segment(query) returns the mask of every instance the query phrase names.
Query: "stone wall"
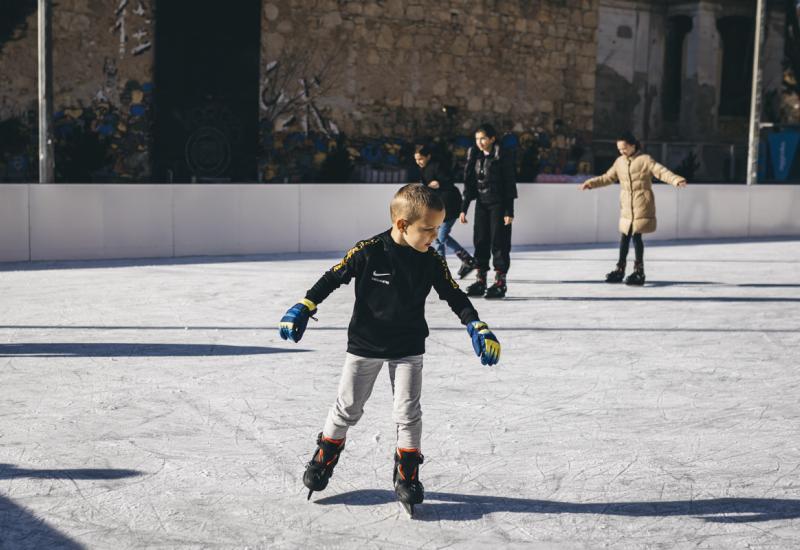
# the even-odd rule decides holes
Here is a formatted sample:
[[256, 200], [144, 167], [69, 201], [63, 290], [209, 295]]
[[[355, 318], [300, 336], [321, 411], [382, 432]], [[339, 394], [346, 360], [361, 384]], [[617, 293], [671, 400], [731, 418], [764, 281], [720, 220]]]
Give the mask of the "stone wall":
[[[333, 147], [324, 140], [342, 131], [348, 138], [345, 145], [355, 163], [389, 171], [389, 182], [407, 175], [390, 171], [409, 162], [413, 144], [438, 138], [458, 162], [472, 141], [473, 129], [482, 122], [492, 122], [500, 133], [515, 132], [505, 143], [518, 147], [521, 178], [528, 180], [541, 171], [558, 173], [588, 168], [583, 145], [592, 138], [596, 57], [597, 0], [500, 1], [496, 0], [295, 0], [265, 1], [263, 8], [263, 33], [262, 131], [270, 136], [263, 149], [263, 179], [287, 179], [280, 172], [288, 148], [298, 147], [298, 140], [286, 141], [286, 134], [318, 132], [316, 142], [301, 143], [312, 178]], [[304, 99], [291, 110], [282, 108], [299, 95]], [[313, 82], [304, 96], [296, 81]], [[306, 67], [305, 74], [293, 73], [285, 67]]]
[[456, 0], [433, 1], [418, 0], [266, 0], [263, 11], [264, 37], [261, 56], [266, 66], [305, 51], [317, 71], [325, 62], [334, 69], [327, 74], [326, 91], [314, 100], [321, 112], [347, 134], [411, 136], [447, 125], [449, 130], [469, 132], [481, 121], [492, 120], [503, 130], [541, 125], [550, 128], [556, 118], [589, 134], [592, 129], [596, 57], [595, 36], [597, 24], [597, 0], [546, 0], [542, 1]]
[[[600, 24], [597, 43], [597, 84], [595, 100], [595, 138], [612, 139], [622, 130], [632, 129], [637, 136], [651, 140], [722, 142], [746, 141], [747, 117], [720, 116], [718, 112], [720, 97], [725, 91], [721, 89], [723, 47], [718, 25], [719, 18], [732, 15], [754, 18], [756, 0], [655, 1], [651, 0], [600, 0], [598, 10]], [[662, 113], [662, 96], [665, 86], [665, 46], [668, 17], [684, 16], [690, 21], [691, 29], [684, 39], [682, 66], [680, 112], [679, 119], [673, 122], [666, 120]], [[781, 1], [769, 1], [768, 6], [763, 63], [763, 80], [765, 97], [768, 101], [781, 88], [785, 15]]]
[[[60, 0], [54, 5], [52, 21], [53, 51], [54, 126], [58, 178], [62, 180], [86, 180], [94, 176], [108, 178], [140, 178], [149, 175], [150, 103], [152, 90], [153, 40], [152, 0], [122, 0], [118, 2], [99, 0]], [[12, 123], [35, 142], [37, 98], [37, 20], [35, 1], [27, 3], [33, 8], [19, 13], [11, 37], [0, 44], [0, 74], [10, 79], [0, 90], [0, 119], [8, 128]], [[18, 157], [12, 159], [0, 157], [0, 177], [13, 178], [16, 172], [24, 172], [25, 179], [35, 177], [36, 166], [29, 162], [23, 167]], [[98, 174], [86, 173], [81, 166]]]
[[[313, 178], [331, 153], [344, 151], [356, 165], [381, 164], [370, 152], [401, 165], [408, 158], [411, 145], [421, 139], [439, 138], [461, 151], [469, 144], [474, 126], [485, 121], [493, 122], [501, 133], [516, 132], [512, 142], [529, 146], [528, 165], [544, 157], [546, 170], [558, 172], [577, 163], [574, 144], [589, 141], [592, 132], [596, 58], [597, 0], [264, 0], [262, 4], [260, 180], [273, 180], [279, 163], [284, 173], [307, 169], [306, 177]], [[54, 96], [58, 180], [148, 180], [151, 167], [155, 0], [59, 0], [53, 8]], [[30, 8], [13, 26], [13, 39], [0, 40], [0, 74], [11, 78], [0, 90], [0, 135], [25, 135], [27, 152], [0, 153], [0, 179], [35, 179], [36, 41], [36, 1], [22, 0]], [[297, 146], [299, 134], [306, 150], [286, 152], [287, 143]]]
[[[54, 103], [59, 106], [74, 106], [100, 95], [114, 102], [118, 101], [126, 79], [135, 79], [145, 83], [151, 80], [152, 50], [146, 47], [152, 40], [152, 24], [149, 0], [136, 0], [125, 2], [120, 10], [118, 4], [97, 0], [60, 0], [53, 10], [53, 39]], [[19, 23], [10, 40], [0, 45], [0, 73], [10, 80], [0, 91], [0, 117], [7, 118], [35, 105], [37, 85], [37, 19], [34, 1], [31, 11]]]
[[[751, 0], [600, 0], [598, 10], [599, 17], [593, 151], [596, 171], [612, 163], [617, 154], [613, 141], [621, 132], [629, 129], [644, 142], [649, 153], [695, 180], [708, 181], [744, 181], [746, 166], [746, 148], [749, 120], [749, 77], [736, 78], [738, 90], [731, 88], [731, 78], [724, 84], [723, 69], [726, 58], [723, 31], [727, 33], [728, 45], [748, 47], [743, 41], [752, 41], [756, 2]], [[763, 60], [764, 121], [776, 122], [781, 90], [785, 16], [783, 3], [779, 0], [768, 0]], [[729, 51], [727, 55], [742, 72], [752, 63]], [[736, 97], [737, 113], [725, 112], [721, 102]], [[731, 18], [738, 20], [744, 28], [731, 33], [726, 27]]]

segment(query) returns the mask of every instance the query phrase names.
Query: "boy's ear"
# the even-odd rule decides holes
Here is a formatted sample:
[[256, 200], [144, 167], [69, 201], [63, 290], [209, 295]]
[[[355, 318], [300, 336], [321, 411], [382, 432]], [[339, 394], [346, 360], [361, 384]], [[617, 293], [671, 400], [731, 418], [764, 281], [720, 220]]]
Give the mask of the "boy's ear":
[[395, 220], [394, 224], [396, 228], [400, 231], [404, 233], [409, 225], [406, 219], [399, 218]]

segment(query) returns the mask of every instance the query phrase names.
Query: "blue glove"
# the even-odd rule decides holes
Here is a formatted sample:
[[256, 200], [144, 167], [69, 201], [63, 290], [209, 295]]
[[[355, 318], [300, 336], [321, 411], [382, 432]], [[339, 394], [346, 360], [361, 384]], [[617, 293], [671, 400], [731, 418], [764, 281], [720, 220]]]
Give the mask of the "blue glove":
[[294, 342], [299, 342], [302, 337], [307, 325], [309, 319], [316, 311], [316, 305], [308, 299], [303, 299], [298, 303], [291, 307], [281, 319], [279, 325], [279, 335], [285, 340], [290, 340]]
[[467, 329], [471, 337], [474, 350], [477, 356], [480, 356], [482, 365], [493, 365], [498, 363], [500, 355], [501, 347], [499, 342], [493, 333], [491, 332], [486, 324], [480, 321], [473, 321], [467, 325]]

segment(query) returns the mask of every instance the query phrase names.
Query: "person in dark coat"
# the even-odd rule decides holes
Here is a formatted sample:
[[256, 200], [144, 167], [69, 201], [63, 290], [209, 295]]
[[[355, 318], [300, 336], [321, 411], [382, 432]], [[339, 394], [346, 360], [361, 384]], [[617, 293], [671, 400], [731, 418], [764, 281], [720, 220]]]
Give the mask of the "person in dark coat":
[[420, 183], [426, 186], [435, 194], [439, 196], [445, 206], [446, 212], [445, 219], [438, 232], [434, 247], [441, 256], [445, 257], [446, 245], [450, 247], [462, 262], [459, 272], [459, 277], [463, 278], [471, 271], [477, 267], [475, 260], [450, 234], [452, 228], [459, 216], [462, 199], [461, 193], [453, 183], [450, 171], [438, 161], [432, 159], [432, 149], [427, 145], [420, 145], [415, 149], [414, 159], [420, 170]]
[[[506, 277], [510, 264], [511, 230], [514, 214], [514, 201], [517, 197], [516, 178], [516, 169], [512, 152], [503, 149], [497, 141], [497, 132], [491, 124], [482, 124], [475, 132], [476, 145], [469, 149], [464, 171], [464, 194], [460, 217], [461, 223], [467, 223], [466, 215], [471, 202], [475, 200], [475, 219], [473, 236], [478, 274], [477, 281], [467, 288], [467, 293], [470, 297], [483, 295], [487, 298], [503, 298], [507, 292]], [[495, 273], [494, 285], [487, 287], [490, 253]]]

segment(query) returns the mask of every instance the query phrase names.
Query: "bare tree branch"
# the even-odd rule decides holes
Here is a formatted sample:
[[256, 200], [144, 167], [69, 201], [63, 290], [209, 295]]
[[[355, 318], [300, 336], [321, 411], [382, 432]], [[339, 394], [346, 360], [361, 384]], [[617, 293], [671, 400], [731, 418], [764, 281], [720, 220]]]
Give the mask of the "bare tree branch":
[[302, 117], [305, 132], [309, 132], [309, 124], [312, 120], [317, 129], [328, 135], [339, 133], [337, 127], [326, 120], [316, 102], [338, 86], [342, 68], [342, 60], [346, 51], [344, 40], [333, 43], [320, 41], [287, 49], [278, 60], [270, 61], [265, 69], [261, 95], [261, 106], [262, 116], [271, 124], [273, 129], [280, 119], [296, 119]]

